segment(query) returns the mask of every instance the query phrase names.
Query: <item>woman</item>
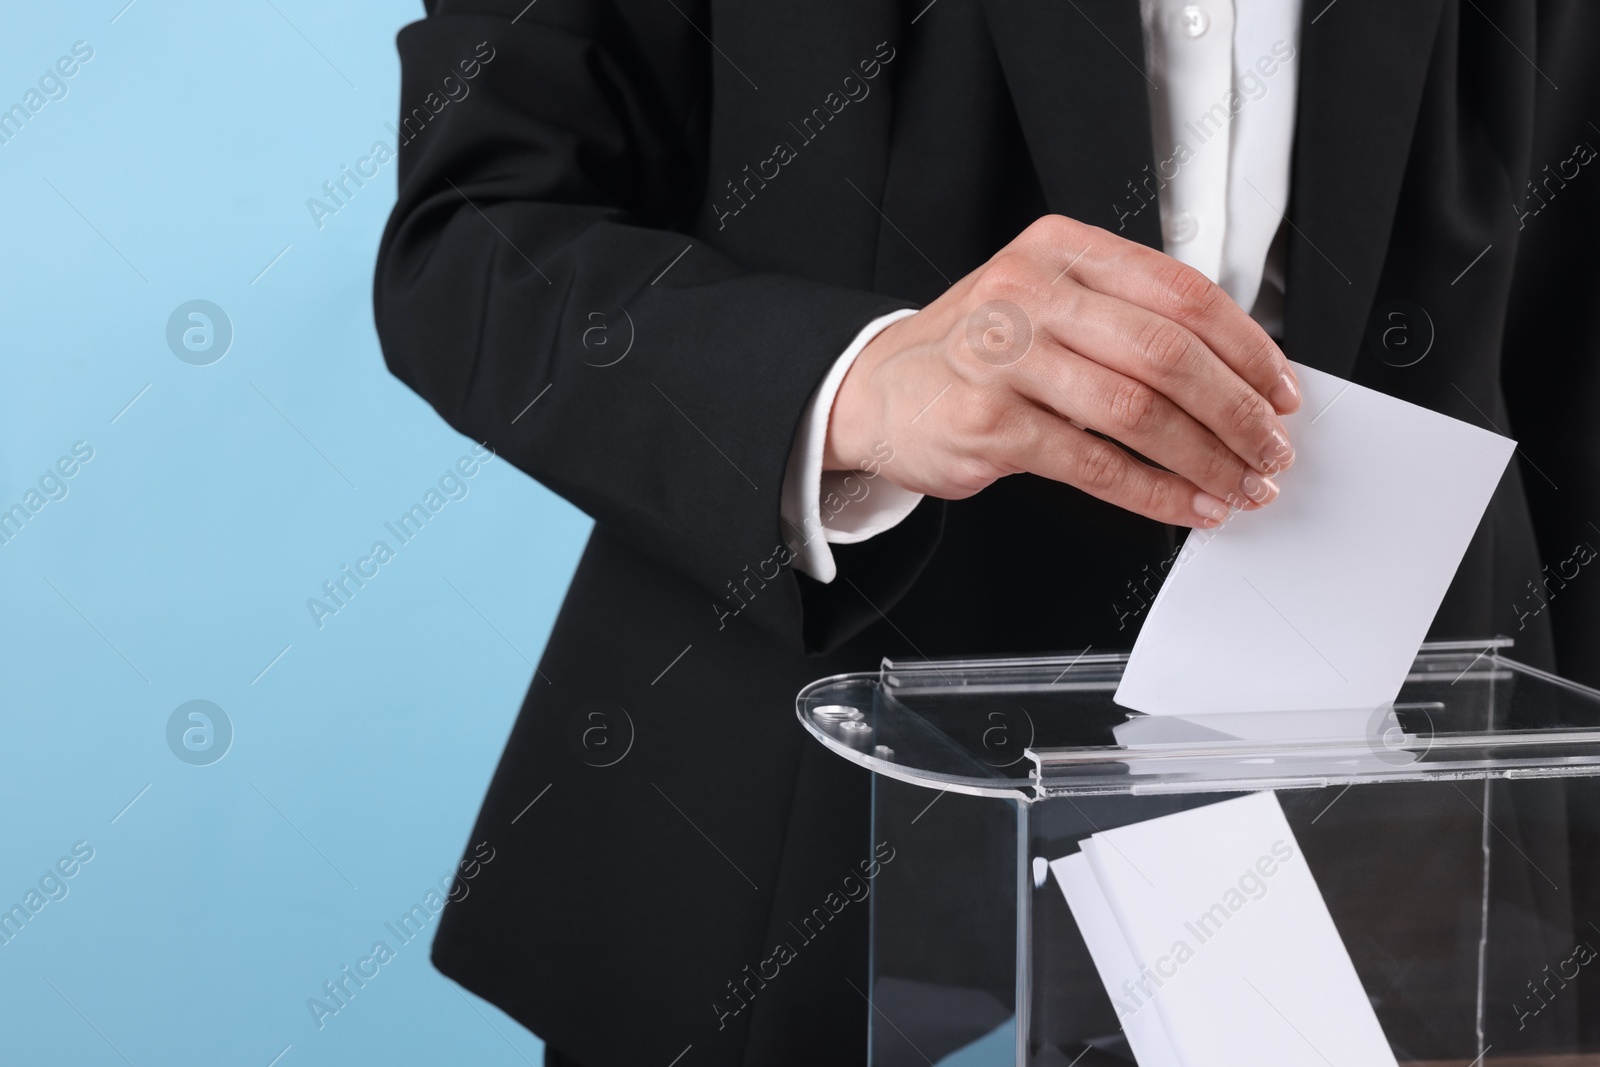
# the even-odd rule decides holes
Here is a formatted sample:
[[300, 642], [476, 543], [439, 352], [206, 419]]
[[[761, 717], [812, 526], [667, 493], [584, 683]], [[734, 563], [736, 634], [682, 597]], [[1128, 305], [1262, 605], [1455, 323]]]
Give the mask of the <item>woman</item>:
[[807, 740], [792, 720], [792, 695], [809, 679], [895, 657], [1129, 647], [1140, 620], [1126, 610], [1125, 585], [1168, 557], [1184, 529], [1223, 520], [1229, 507], [1269, 506], [1293, 451], [1279, 418], [1299, 404], [1288, 357], [1517, 437], [1522, 445], [1435, 621], [1434, 637], [1515, 634], [1521, 659], [1592, 679], [1600, 593], [1577, 580], [1541, 613], [1517, 613], [1545, 560], [1565, 558], [1599, 510], [1595, 447], [1581, 428], [1597, 394], [1599, 181], [1586, 173], [1600, 86], [1586, 56], [1597, 15], [1579, 3], [1342, 0], [1319, 11], [1260, 0], [1191, 5], [1082, 0], [1067, 5], [976, 0], [741, 6], [698, 3], [440, 0], [401, 34], [404, 133], [399, 199], [378, 259], [376, 313], [388, 365], [451, 422], [592, 515], [597, 523], [471, 838], [502, 856], [445, 915], [433, 954], [442, 971], [501, 1006], [548, 1041], [552, 1063], [810, 1063], [859, 1062], [866, 1034], [864, 908], [849, 910], [735, 1013], [727, 993], [791, 920], [872, 855], [864, 777]]

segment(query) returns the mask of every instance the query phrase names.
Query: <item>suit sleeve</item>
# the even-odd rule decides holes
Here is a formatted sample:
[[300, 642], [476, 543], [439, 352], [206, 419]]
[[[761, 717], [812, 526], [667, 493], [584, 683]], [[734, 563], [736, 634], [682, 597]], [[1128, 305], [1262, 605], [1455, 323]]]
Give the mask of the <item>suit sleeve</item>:
[[[553, 0], [435, 0], [426, 19], [403, 28], [398, 38], [402, 75], [398, 201], [382, 239], [375, 276], [375, 318], [387, 365], [458, 430], [486, 444], [632, 545], [694, 581], [708, 593], [707, 620], [746, 566], [766, 572], [787, 561], [779, 516], [785, 467], [802, 413], [817, 385], [863, 324], [907, 302], [802, 278], [747, 271], [706, 242], [686, 236], [703, 196], [713, 51], [696, 27], [711, 25], [697, 5]], [[831, 617], [802, 620], [803, 595], [790, 567], [782, 566], [775, 593], [754, 599], [741, 615], [794, 644], [834, 645], [872, 620], [862, 607], [818, 604]], [[906, 586], [937, 540], [937, 518], [907, 535], [888, 587]]]

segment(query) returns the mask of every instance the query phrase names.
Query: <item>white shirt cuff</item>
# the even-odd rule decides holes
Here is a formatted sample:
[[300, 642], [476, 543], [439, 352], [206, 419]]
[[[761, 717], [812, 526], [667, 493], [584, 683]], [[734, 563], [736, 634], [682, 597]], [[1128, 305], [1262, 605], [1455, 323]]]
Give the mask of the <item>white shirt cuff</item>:
[[860, 457], [863, 463], [873, 463], [874, 470], [822, 471], [823, 456], [831, 407], [843, 379], [864, 347], [888, 325], [915, 313], [915, 309], [902, 309], [872, 320], [855, 337], [824, 378], [803, 413], [789, 458], [782, 489], [780, 512], [785, 524], [785, 537], [795, 554], [794, 567], [821, 582], [830, 583], [838, 572], [828, 544], [861, 542], [894, 527], [909, 515], [924, 496], [898, 486], [879, 476], [883, 456]]

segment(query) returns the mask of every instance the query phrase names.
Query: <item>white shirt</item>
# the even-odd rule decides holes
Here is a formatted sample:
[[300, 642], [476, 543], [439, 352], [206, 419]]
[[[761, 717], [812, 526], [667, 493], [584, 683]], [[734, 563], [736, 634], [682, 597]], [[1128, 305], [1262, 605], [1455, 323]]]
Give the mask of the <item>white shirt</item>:
[[[1283, 212], [1287, 205], [1298, 80], [1298, 45], [1301, 11], [1297, 0], [1140, 0], [1156, 169], [1129, 176], [1141, 202], [1153, 192], [1159, 206], [1164, 252], [1206, 274], [1275, 336], [1281, 335], [1284, 283]], [[891, 528], [909, 515], [923, 496], [895, 486], [879, 474], [822, 471], [823, 450], [832, 403], [847, 371], [866, 344], [889, 324], [915, 312], [908, 309], [880, 317], [864, 327], [832, 367], [803, 414], [786, 471], [780, 507], [798, 569], [825, 583], [837, 574], [829, 544], [860, 542]]]

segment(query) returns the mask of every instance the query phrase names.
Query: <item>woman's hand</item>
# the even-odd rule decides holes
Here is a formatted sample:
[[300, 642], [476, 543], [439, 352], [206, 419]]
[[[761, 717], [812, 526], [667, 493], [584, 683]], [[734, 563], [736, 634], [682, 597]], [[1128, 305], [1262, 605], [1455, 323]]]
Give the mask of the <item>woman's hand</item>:
[[[1233, 508], [1261, 507], [1278, 494], [1271, 477], [1293, 462], [1293, 451], [1279, 416], [1297, 410], [1301, 399], [1292, 369], [1278, 346], [1221, 288], [1190, 267], [1150, 248], [1061, 216], [1045, 216], [921, 311], [889, 326], [864, 349], [843, 381], [830, 414], [824, 468], [846, 471], [886, 440], [895, 451], [880, 473], [906, 489], [948, 499], [968, 498], [1004, 475], [1028, 471], [1075, 487], [1138, 514], [1176, 525], [1215, 527]], [[1095, 434], [1111, 438], [1152, 461], [1145, 462]]]

